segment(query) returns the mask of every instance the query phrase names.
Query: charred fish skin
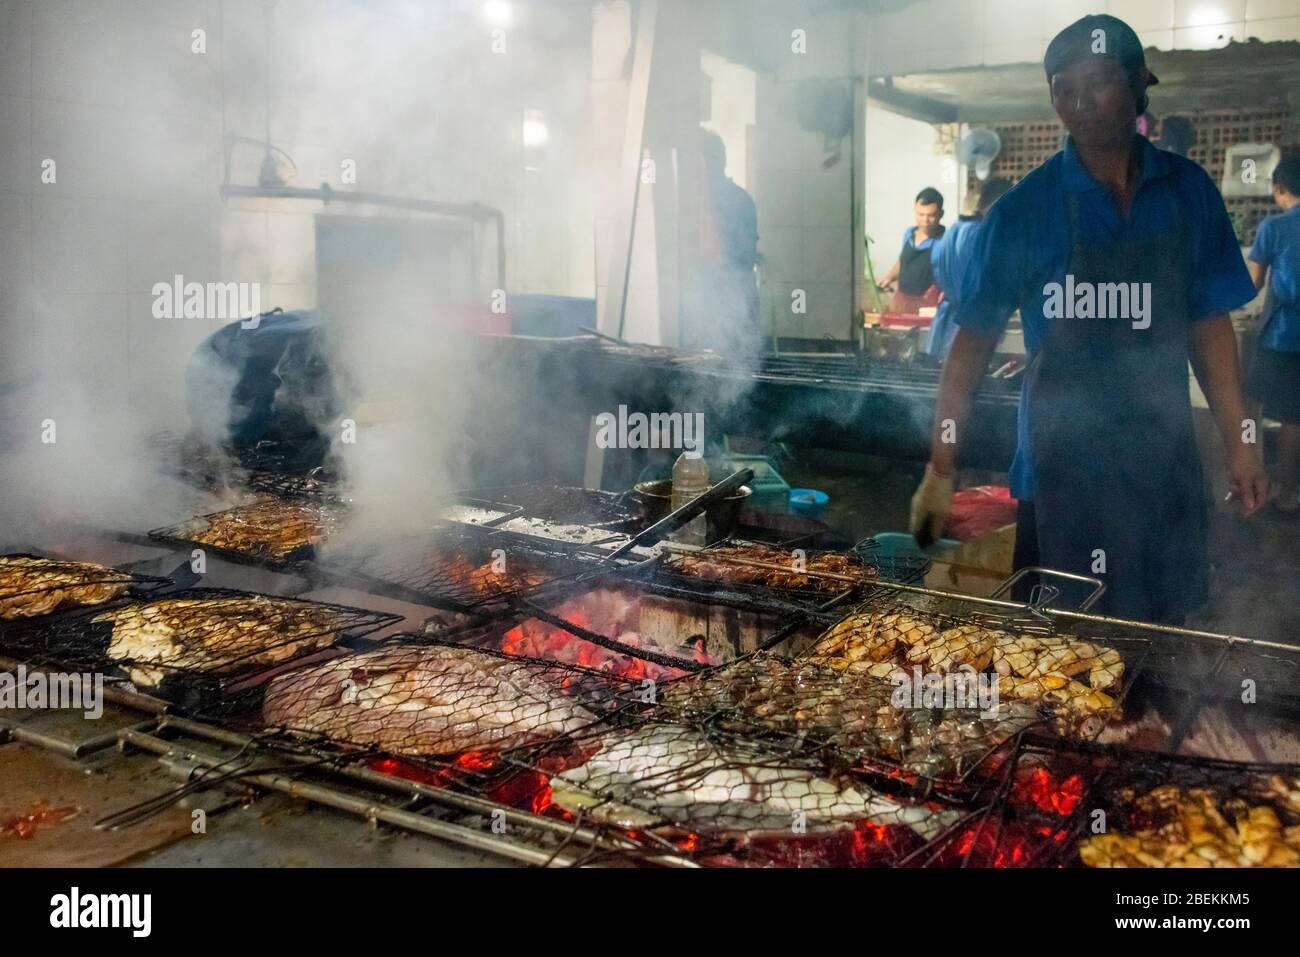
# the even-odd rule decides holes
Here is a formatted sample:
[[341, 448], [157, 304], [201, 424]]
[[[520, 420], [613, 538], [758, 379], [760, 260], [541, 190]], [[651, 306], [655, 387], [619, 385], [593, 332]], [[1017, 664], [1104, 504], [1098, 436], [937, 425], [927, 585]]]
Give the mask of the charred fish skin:
[[864, 820], [908, 826], [927, 837], [937, 833], [946, 825], [943, 812], [903, 805], [867, 789], [838, 784], [807, 769], [783, 765], [775, 757], [750, 748], [718, 746], [691, 729], [673, 725], [649, 725], [633, 731], [610, 733], [586, 763], [557, 775], [551, 779], [552, 801], [569, 812], [625, 827], [648, 827], [671, 824], [725, 831], [790, 831], [796, 819], [809, 831], [831, 830]]
[[105, 603], [126, 593], [135, 579], [128, 574], [96, 563], [55, 560], [26, 555], [0, 555], [0, 620], [13, 620], [42, 616], [64, 606], [91, 606]]
[[266, 694], [262, 717], [266, 726], [323, 736], [344, 744], [375, 747], [394, 754], [431, 755], [513, 747], [578, 731], [596, 719], [592, 713], [559, 691], [557, 680], [548, 680], [539, 667], [469, 649], [440, 646], [400, 646], [350, 655], [273, 679]]

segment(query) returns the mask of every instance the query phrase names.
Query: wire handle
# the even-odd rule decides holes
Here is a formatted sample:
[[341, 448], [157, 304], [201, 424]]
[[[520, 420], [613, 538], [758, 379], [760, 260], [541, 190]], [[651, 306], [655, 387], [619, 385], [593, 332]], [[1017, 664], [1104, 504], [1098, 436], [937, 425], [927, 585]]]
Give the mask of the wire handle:
[[[996, 599], [1009, 592], [1015, 584], [1028, 575], [1051, 576], [1092, 585], [1094, 589], [1078, 606], [1078, 611], [1088, 611], [1100, 598], [1106, 590], [1106, 585], [1098, 578], [1036, 566], [1027, 566], [1016, 571], [993, 590], [988, 597], [992, 599]], [[1041, 609], [1047, 607], [1051, 601], [1060, 596], [1060, 590], [1054, 586], [1044, 583], [1039, 583], [1031, 594], [1029, 605], [1032, 609]], [[1057, 592], [1044, 600], [1040, 600], [1035, 597], [1047, 595], [1048, 590]]]

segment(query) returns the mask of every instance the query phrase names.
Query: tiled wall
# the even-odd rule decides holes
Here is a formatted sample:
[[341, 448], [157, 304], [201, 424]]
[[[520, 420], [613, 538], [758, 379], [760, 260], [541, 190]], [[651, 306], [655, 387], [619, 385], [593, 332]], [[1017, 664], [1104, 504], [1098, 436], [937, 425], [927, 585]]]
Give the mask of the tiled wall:
[[[298, 170], [293, 185], [384, 192], [456, 202], [476, 201], [502, 208], [509, 224], [507, 263], [510, 292], [592, 295], [589, 13], [581, 8], [551, 14], [547, 24], [521, 22], [507, 30], [505, 54], [493, 54], [487, 25], [469, 8], [409, 5], [402, 17], [385, 12], [404, 8], [337, 0], [6, 0], [0, 0], [0, 318], [4, 333], [0, 377], [54, 376], [94, 397], [99, 405], [163, 427], [184, 427], [183, 370], [189, 354], [221, 321], [153, 319], [151, 287], [179, 272], [189, 280], [261, 282], [263, 308], [315, 305], [314, 202], [220, 201], [223, 130], [259, 138], [268, 137], [292, 156]], [[544, 109], [551, 136], [542, 153], [524, 155], [519, 133], [524, 108]], [[242, 145], [233, 154], [232, 181], [255, 183], [262, 148]], [[57, 161], [57, 183], [42, 184], [40, 163], [48, 157]], [[340, 182], [345, 158], [358, 164], [355, 187]], [[206, 30], [206, 53], [192, 52], [194, 29]], [[485, 260], [494, 256], [488, 231], [482, 241]], [[269, 31], [263, 13], [275, 8]]]
[[[841, 82], [848, 88], [855, 69], [857, 20], [844, 11], [790, 19], [806, 32], [806, 53], [791, 50], [788, 32], [778, 34], [785, 44], [777, 48], [774, 71], [759, 76], [755, 138], [755, 197], [759, 223], [759, 251], [763, 258], [760, 312], [764, 327], [786, 337], [814, 339], [829, 335], [840, 340], [848, 336], [856, 271], [861, 269], [861, 252], [856, 250], [853, 202], [853, 145], [850, 137], [840, 142], [838, 152], [820, 133], [805, 131], [798, 122], [800, 81], [811, 78]], [[792, 312], [792, 293], [798, 288], [806, 298], [806, 314]]]
[[895, 13], [874, 17], [869, 28], [872, 75], [911, 73], [968, 66], [1040, 61], [1047, 42], [1064, 26], [1088, 13], [1109, 13], [1125, 20], [1139, 35], [1145, 45], [1162, 49], [1209, 49], [1254, 37], [1264, 41], [1300, 39], [1300, 6], [1293, 0], [920, 0]]
[[937, 130], [934, 126], [869, 105], [866, 116], [867, 161], [865, 202], [866, 232], [872, 239], [871, 256], [877, 277], [882, 276], [898, 258], [903, 230], [914, 224], [914, 198], [921, 189], [928, 186], [938, 189], [944, 197], [944, 224], [954, 222], [961, 210], [958, 169], [949, 153], [936, 151]]

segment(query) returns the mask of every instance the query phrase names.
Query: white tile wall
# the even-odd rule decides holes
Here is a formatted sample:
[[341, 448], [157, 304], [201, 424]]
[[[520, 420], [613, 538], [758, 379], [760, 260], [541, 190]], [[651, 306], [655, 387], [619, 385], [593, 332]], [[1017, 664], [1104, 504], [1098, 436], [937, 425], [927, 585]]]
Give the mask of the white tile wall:
[[0, 0], [0, 89], [12, 96], [22, 97], [31, 96], [33, 6], [31, 0]]
[[1179, 28], [1174, 29], [1173, 43], [1174, 49], [1213, 49], [1226, 46], [1229, 42], [1236, 41], [1241, 42], [1245, 40], [1246, 30], [1244, 22]]
[[126, 292], [127, 261], [123, 230], [125, 208], [121, 203], [82, 197], [61, 196], [52, 192], [38, 192], [33, 196], [32, 217], [32, 250], [33, 276], [36, 288], [41, 293], [64, 292], [85, 294]]
[[122, 239], [126, 247], [127, 269], [125, 292], [148, 293], [156, 282], [170, 282], [178, 273], [190, 281], [206, 282], [218, 280], [218, 265], [214, 252], [211, 204], [186, 205], [154, 202], [129, 204], [126, 209], [126, 230]]
[[4, 133], [0, 140], [0, 193], [15, 191], [30, 193], [37, 179], [39, 168], [32, 162], [30, 133], [31, 119], [31, 101], [29, 97], [9, 96], [0, 96], [0, 129]]
[[1246, 14], [1246, 0], [1176, 0], [1174, 28], [1195, 27], [1244, 21]]
[[1253, 37], [1265, 42], [1300, 40], [1300, 15], [1282, 18], [1247, 21], [1245, 31], [1247, 37]]
[[42, 0], [34, 5], [32, 57], [32, 95], [110, 106], [121, 106], [124, 100], [126, 75], [123, 39], [124, 0]]
[[0, 301], [9, 306], [15, 306], [20, 301], [25, 302], [29, 300], [32, 265], [31, 225], [31, 196], [15, 192], [0, 192], [0, 221], [5, 225], [0, 231]]
[[1297, 14], [1296, 0], [1246, 0], [1246, 8], [1245, 19], [1250, 20], [1259, 20], [1289, 17]]
[[1106, 12], [1121, 18], [1137, 31], [1145, 44], [1151, 45], [1146, 36], [1146, 31], [1163, 30], [1172, 30], [1175, 25], [1175, 10], [1176, 0], [1111, 0], [1106, 5]]

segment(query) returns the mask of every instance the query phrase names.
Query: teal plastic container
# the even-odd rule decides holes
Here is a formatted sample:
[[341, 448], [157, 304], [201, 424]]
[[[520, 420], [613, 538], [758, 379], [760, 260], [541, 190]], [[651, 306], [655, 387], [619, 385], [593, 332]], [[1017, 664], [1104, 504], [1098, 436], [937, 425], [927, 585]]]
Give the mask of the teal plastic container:
[[790, 486], [780, 475], [771, 459], [764, 455], [733, 454], [728, 459], [732, 472], [744, 468], [753, 469], [754, 479], [749, 483], [754, 492], [746, 503], [748, 507], [770, 512], [785, 513], [789, 512], [789, 498]]
[[935, 558], [948, 551], [957, 548], [962, 544], [958, 541], [949, 539], [941, 539], [924, 549], [920, 549], [911, 533], [899, 532], [883, 532], [870, 536], [879, 543], [879, 547], [864, 553], [888, 559], [915, 557]]

